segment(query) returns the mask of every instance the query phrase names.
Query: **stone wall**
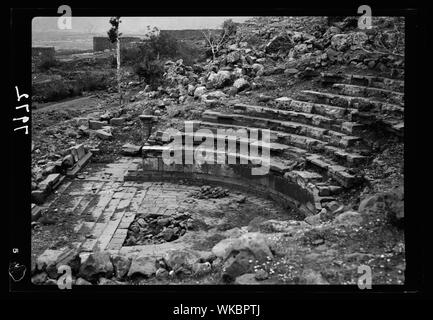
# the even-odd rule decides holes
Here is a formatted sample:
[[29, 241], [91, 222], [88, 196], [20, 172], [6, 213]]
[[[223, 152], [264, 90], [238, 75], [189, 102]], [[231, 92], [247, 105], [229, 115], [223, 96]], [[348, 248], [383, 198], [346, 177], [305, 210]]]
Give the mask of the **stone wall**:
[[269, 174], [258, 176], [251, 173], [252, 166], [236, 164], [231, 165], [225, 164], [180, 164], [166, 165], [161, 156], [155, 156], [149, 155], [143, 157], [141, 170], [134, 172], [129, 172], [124, 181], [171, 181], [186, 180], [200, 184], [210, 184], [221, 185], [261, 195], [265, 195], [284, 206], [299, 210], [299, 212], [307, 216], [311, 215], [315, 200], [312, 194], [295, 183], [281, 176], [276, 175], [271, 172]]

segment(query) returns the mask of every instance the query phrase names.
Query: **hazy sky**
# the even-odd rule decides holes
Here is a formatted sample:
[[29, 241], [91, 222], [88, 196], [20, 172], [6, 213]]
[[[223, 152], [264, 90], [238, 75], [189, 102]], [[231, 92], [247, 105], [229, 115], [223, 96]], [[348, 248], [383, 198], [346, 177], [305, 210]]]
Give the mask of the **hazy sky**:
[[[146, 30], [146, 26], [150, 25], [151, 27], [155, 26], [161, 29], [193, 29], [216, 28], [220, 27], [224, 20], [231, 19], [236, 22], [242, 22], [252, 17], [121, 17], [122, 22], [120, 26], [121, 32], [126, 33], [141, 33]], [[72, 16], [72, 31], [79, 32], [88, 32], [105, 33], [110, 27], [109, 21], [110, 17], [76, 17]], [[34, 32], [53, 31], [58, 30], [57, 25], [58, 17], [35, 17], [32, 22], [32, 29]]]

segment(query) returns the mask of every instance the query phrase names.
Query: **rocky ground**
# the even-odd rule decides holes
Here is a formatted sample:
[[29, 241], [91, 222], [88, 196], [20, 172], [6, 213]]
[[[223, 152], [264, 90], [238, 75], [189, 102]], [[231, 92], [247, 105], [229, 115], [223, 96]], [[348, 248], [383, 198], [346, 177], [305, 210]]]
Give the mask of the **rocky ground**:
[[[135, 158], [124, 158], [126, 144], [158, 143], [158, 133], [168, 128], [182, 128], [184, 120], [198, 120], [204, 110], [231, 111], [236, 102], [271, 104], [276, 97], [296, 96], [300, 91], [319, 87], [318, 74], [325, 71], [399, 77], [404, 63], [401, 53], [402, 44], [396, 31], [402, 22], [378, 18], [381, 29], [365, 33], [356, 30], [350, 18], [331, 26], [320, 18], [257, 18], [242, 25], [236, 37], [220, 53], [216, 60], [189, 66], [180, 61], [168, 61], [165, 65], [165, 84], [155, 90], [130, 74], [124, 77], [124, 104], [119, 106], [117, 93], [110, 90], [97, 90], [78, 99], [47, 103], [38, 103], [32, 113], [32, 191], [41, 191], [50, 175], [63, 175], [77, 163], [70, 159], [70, 147], [82, 145], [86, 152], [92, 152], [90, 163], [73, 178], [67, 178], [55, 192], [48, 195], [41, 205], [42, 213], [33, 223], [32, 244], [35, 283], [55, 283], [57, 273], [53, 271], [64, 248], [74, 251], [73, 244], [98, 239], [100, 235], [89, 235], [78, 227], [82, 223], [101, 222], [88, 220], [89, 215], [106, 192], [122, 192], [131, 187], [134, 191], [123, 208], [101, 207], [101, 217], [119, 214], [132, 212], [137, 213], [128, 227], [122, 229], [123, 240], [118, 251], [91, 251], [77, 259], [75, 255], [64, 258], [74, 269], [74, 284], [150, 284], [185, 283], [218, 284], [227, 283], [250, 284], [355, 284], [359, 276], [357, 267], [367, 264], [373, 271], [373, 284], [404, 284], [405, 257], [404, 234], [404, 173], [404, 145], [400, 138], [387, 135], [367, 137], [375, 146], [371, 161], [362, 169], [366, 182], [340, 196], [343, 205], [304, 219], [295, 212], [286, 212], [275, 203], [258, 196], [214, 186], [192, 186], [185, 182], [173, 187], [155, 184], [145, 187], [122, 182], [124, 172]], [[173, 195], [173, 208], [185, 208], [167, 216], [145, 211], [149, 204], [166, 186]], [[157, 116], [158, 121], [150, 138], [144, 137], [142, 124], [138, 118], [142, 114]], [[154, 246], [150, 252], [137, 249], [147, 245]], [[169, 204], [170, 197], [161, 202]]]

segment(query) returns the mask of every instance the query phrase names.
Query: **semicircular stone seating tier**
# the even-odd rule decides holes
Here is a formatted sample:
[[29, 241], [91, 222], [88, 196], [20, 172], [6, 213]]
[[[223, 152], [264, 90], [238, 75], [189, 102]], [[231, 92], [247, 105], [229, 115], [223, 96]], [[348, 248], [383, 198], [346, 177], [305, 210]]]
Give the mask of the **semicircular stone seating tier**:
[[[206, 110], [202, 115], [201, 121], [190, 121], [185, 124], [191, 129], [171, 135], [171, 144], [144, 146], [142, 150], [142, 164], [139, 170], [128, 173], [124, 180], [162, 180], [187, 179], [203, 183], [223, 184], [262, 194], [292, 208], [296, 208], [307, 216], [318, 213], [341, 194], [363, 182], [361, 167], [367, 164], [371, 155], [371, 150], [364, 138], [371, 124], [381, 122], [386, 129], [397, 136], [403, 136], [404, 126], [404, 80], [372, 76], [328, 73], [321, 73], [321, 91], [304, 90], [294, 97], [281, 97], [274, 100], [272, 105], [262, 106], [243, 104], [234, 104], [231, 113]], [[188, 162], [197, 152], [209, 163]], [[163, 158], [167, 153], [176, 158], [181, 162], [169, 163]], [[256, 174], [265, 162], [267, 167], [260, 174]], [[156, 137], [162, 139], [162, 132]], [[269, 138], [264, 142], [264, 136]]]

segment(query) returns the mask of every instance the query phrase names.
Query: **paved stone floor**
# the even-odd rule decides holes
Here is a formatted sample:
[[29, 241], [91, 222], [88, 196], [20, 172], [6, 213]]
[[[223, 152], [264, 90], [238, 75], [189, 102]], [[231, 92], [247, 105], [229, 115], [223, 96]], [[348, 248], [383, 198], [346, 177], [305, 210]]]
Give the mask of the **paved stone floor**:
[[[60, 238], [67, 244], [78, 248], [82, 255], [97, 250], [105, 250], [127, 252], [160, 251], [183, 247], [200, 247], [214, 236], [226, 237], [228, 232], [235, 232], [247, 227], [250, 222], [259, 215], [265, 218], [289, 218], [285, 211], [270, 200], [232, 190], [229, 196], [217, 199], [194, 199], [189, 196], [192, 192], [200, 190], [200, 186], [162, 182], [134, 182], [122, 181], [128, 169], [135, 169], [142, 160], [137, 158], [120, 158], [116, 162], [108, 164], [90, 164], [73, 180], [62, 184], [55, 194], [46, 204], [46, 210], [58, 216], [57, 223], [52, 226], [42, 227], [33, 233], [34, 239], [47, 239], [45, 245], [47, 250], [55, 242], [59, 243], [56, 233], [60, 224], [66, 229]], [[185, 235], [174, 241], [159, 244], [130, 246], [123, 246], [130, 225], [136, 215], [156, 214], [169, 216], [186, 211], [205, 228], [188, 231]], [[249, 199], [245, 202], [237, 201], [240, 197]], [[207, 251], [214, 243], [210, 242]]]

